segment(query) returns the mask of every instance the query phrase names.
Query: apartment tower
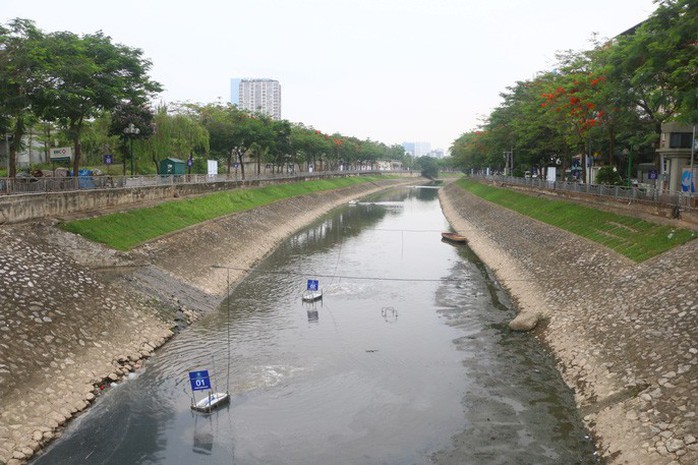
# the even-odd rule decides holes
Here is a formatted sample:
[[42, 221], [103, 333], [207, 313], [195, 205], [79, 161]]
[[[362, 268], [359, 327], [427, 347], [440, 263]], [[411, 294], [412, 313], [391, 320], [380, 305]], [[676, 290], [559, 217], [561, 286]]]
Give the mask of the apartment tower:
[[231, 103], [235, 104], [241, 109], [265, 114], [274, 119], [281, 119], [281, 88], [278, 81], [270, 79], [237, 79], [231, 79]]

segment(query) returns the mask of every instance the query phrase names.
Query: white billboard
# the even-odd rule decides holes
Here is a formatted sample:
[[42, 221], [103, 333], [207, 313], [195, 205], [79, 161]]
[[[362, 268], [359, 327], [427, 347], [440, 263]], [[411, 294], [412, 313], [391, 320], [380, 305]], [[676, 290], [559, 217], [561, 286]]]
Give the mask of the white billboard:
[[207, 160], [207, 173], [209, 177], [215, 177], [218, 173], [218, 161], [216, 160]]
[[49, 154], [50, 161], [54, 162], [61, 161], [72, 161], [72, 151], [71, 147], [58, 147], [56, 148], [51, 148]]

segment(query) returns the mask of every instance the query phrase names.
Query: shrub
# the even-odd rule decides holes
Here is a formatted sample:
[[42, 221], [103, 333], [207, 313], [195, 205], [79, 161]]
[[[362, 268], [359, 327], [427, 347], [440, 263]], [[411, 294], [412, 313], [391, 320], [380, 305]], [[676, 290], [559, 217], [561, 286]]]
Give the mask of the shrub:
[[611, 166], [603, 166], [599, 171], [596, 177], [596, 184], [605, 185], [622, 185], [622, 179], [616, 168]]

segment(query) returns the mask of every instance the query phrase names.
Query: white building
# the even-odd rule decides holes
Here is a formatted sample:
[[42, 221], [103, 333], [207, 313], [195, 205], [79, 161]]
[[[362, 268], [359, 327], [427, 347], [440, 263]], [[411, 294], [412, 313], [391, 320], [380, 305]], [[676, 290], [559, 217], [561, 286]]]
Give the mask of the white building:
[[403, 142], [402, 146], [406, 152], [413, 156], [417, 158], [425, 155], [429, 155], [431, 151], [431, 144], [428, 142]]
[[275, 119], [281, 119], [281, 87], [278, 81], [270, 79], [231, 79], [231, 103], [235, 104], [241, 109], [265, 114]]

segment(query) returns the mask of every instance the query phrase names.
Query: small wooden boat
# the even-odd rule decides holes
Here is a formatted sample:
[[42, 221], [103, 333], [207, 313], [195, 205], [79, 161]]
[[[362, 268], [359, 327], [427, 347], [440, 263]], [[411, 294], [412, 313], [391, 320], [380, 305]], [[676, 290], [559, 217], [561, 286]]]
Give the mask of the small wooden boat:
[[442, 232], [441, 235], [443, 240], [444, 240], [455, 243], [467, 243], [467, 238], [461, 235], [454, 233], [446, 232]]
[[192, 404], [191, 409], [198, 412], [209, 413], [218, 408], [230, 402], [230, 397], [228, 393], [216, 392], [210, 392], [208, 395], [197, 402]]

